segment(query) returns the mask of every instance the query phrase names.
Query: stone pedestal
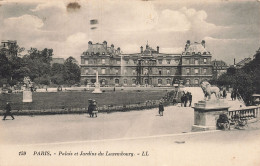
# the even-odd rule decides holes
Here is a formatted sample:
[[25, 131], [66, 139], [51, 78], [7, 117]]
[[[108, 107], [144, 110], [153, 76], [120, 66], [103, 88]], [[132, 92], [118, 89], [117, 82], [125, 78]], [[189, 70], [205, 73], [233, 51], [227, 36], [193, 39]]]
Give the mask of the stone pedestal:
[[23, 102], [32, 102], [32, 92], [28, 90], [24, 90], [23, 93]]
[[95, 84], [95, 88], [93, 92], [91, 93], [102, 93], [102, 91], [100, 89], [100, 84], [96, 82]]
[[220, 114], [227, 114], [229, 106], [224, 101], [225, 100], [220, 100], [201, 101], [200, 101], [194, 105], [194, 124], [192, 127], [192, 131], [198, 131], [215, 130], [216, 128], [217, 119], [218, 119]]

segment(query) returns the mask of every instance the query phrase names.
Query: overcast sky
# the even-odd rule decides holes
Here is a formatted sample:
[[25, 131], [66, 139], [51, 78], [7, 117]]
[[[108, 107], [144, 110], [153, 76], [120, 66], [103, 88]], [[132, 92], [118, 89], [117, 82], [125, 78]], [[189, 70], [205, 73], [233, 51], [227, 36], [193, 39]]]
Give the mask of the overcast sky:
[[[214, 59], [226, 61], [228, 64], [232, 64], [235, 57], [237, 62], [244, 58], [253, 56], [255, 52], [260, 46], [260, 2], [256, 0], [248, 1], [225, 1], [225, 0], [209, 2], [205, 1], [181, 1], [183, 2], [158, 0], [150, 1], [118, 1], [100, 0], [74, 1], [78, 4], [68, 5], [70, 1], [38, 1], [33, 3], [27, 2], [7, 2], [0, 0], [0, 40], [17, 40], [19, 45], [28, 49], [31, 47], [42, 49], [46, 47], [54, 49], [54, 57], [61, 57], [65, 58], [72, 56], [79, 60], [82, 52], [86, 50], [90, 40], [94, 43], [102, 43], [105, 39], [109, 45], [113, 44], [117, 47], [121, 47], [122, 53], [135, 53], [140, 51], [140, 45], [145, 46], [147, 40], [154, 49], [158, 44], [161, 52], [168, 53], [181, 53], [187, 40], [200, 42], [205, 39], [207, 48], [212, 54]], [[90, 24], [90, 19], [98, 19], [97, 29], [90, 29], [95, 26]]]

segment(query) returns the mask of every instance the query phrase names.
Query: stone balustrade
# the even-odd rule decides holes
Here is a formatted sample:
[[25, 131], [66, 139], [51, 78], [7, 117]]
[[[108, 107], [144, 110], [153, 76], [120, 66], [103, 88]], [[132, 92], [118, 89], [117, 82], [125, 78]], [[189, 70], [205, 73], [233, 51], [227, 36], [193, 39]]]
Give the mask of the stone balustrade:
[[254, 118], [258, 118], [259, 116], [260, 106], [248, 106], [250, 107], [246, 107], [242, 108], [242, 107], [238, 109], [228, 111], [228, 116], [230, 120], [234, 120], [235, 115], [239, 115], [240, 119], [247, 120], [253, 119]]

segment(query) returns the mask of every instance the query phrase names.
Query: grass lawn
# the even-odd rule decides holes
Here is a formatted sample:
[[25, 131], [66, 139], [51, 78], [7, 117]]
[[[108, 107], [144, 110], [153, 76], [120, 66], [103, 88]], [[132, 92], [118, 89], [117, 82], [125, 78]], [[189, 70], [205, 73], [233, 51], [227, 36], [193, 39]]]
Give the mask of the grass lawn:
[[7, 100], [11, 103], [12, 109], [16, 110], [17, 109], [28, 110], [53, 109], [65, 107], [66, 108], [71, 107], [76, 108], [80, 108], [87, 107], [88, 103], [88, 99], [96, 99], [98, 106], [107, 105], [112, 105], [135, 104], [144, 102], [147, 100], [158, 100], [164, 96], [168, 92], [165, 90], [143, 91], [128, 91], [124, 90], [120, 91], [107, 91], [101, 94], [94, 94], [88, 91], [72, 92], [33, 92], [33, 103], [22, 103], [22, 93], [12, 94], [0, 94], [0, 107], [1, 111], [4, 107]]

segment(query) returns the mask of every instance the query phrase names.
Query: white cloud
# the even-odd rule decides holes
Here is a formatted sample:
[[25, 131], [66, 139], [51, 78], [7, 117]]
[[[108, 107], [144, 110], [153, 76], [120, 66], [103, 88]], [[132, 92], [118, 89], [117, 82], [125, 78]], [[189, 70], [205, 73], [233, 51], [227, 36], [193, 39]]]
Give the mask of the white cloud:
[[5, 27], [12, 28], [16, 28], [20, 27], [18, 28], [30, 29], [34, 29], [41, 28], [43, 25], [43, 21], [37, 17], [35, 16], [29, 15], [25, 14], [27, 15], [23, 15], [19, 17], [12, 17], [4, 20]]

